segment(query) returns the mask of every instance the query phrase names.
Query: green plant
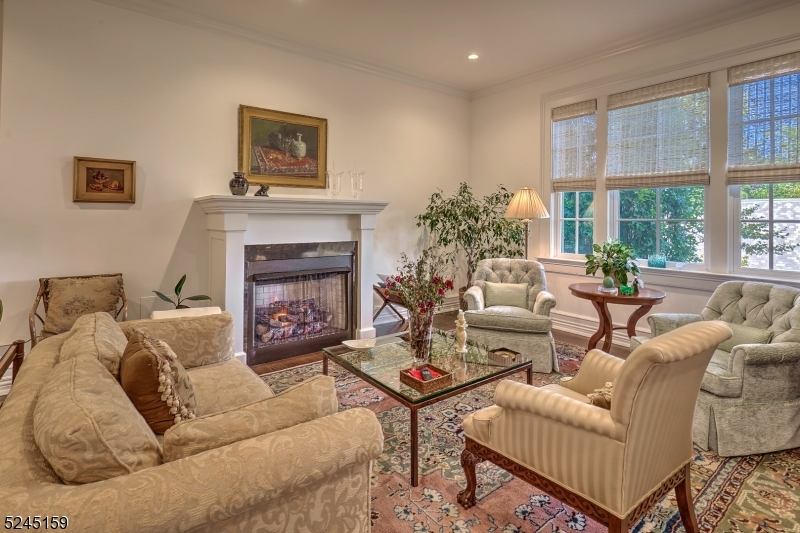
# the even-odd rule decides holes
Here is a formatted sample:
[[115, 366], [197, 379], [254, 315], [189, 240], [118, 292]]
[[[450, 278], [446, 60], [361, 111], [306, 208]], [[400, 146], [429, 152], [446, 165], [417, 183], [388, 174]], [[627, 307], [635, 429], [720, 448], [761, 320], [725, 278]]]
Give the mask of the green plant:
[[586, 274], [595, 275], [598, 270], [601, 270], [604, 276], [612, 276], [619, 285], [626, 285], [628, 272], [638, 276], [640, 273], [634, 250], [630, 245], [621, 242], [615, 239], [612, 239], [603, 243], [602, 246], [598, 244], [593, 245], [594, 254], [586, 254]]
[[176, 309], [185, 309], [189, 307], [183, 304], [184, 301], [196, 301], [211, 300], [210, 296], [202, 295], [197, 295], [181, 298], [181, 292], [186, 280], [186, 276], [185, 273], [174, 288], [176, 301], [174, 301], [159, 291], [153, 291], [161, 300], [173, 304]]
[[446, 197], [440, 188], [431, 196], [426, 211], [416, 217], [418, 227], [425, 227], [437, 241], [438, 246], [445, 248], [453, 246], [453, 261], [460, 255], [466, 263], [467, 285], [471, 284], [472, 276], [480, 260], [492, 257], [521, 257], [523, 252], [524, 232], [522, 224], [518, 221], [504, 218], [504, 213], [513, 194], [500, 185], [495, 192], [480, 199], [476, 198], [467, 183], [461, 183], [456, 193], [450, 197]]

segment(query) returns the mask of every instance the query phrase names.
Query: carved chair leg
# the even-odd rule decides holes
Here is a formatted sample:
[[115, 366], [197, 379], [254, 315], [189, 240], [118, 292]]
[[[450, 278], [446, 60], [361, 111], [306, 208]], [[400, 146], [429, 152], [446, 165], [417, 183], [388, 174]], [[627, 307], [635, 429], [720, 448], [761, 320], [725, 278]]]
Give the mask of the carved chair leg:
[[618, 518], [614, 516], [610, 516], [609, 520], [608, 529], [609, 533], [628, 533], [629, 526], [627, 518]]
[[461, 459], [461, 465], [464, 471], [467, 482], [466, 488], [457, 495], [457, 500], [460, 505], [466, 509], [470, 508], [476, 504], [476, 496], [477, 482], [475, 465], [484, 460], [466, 449], [462, 452]]
[[691, 476], [690, 467], [691, 463], [688, 463], [685, 468], [685, 479], [675, 487], [676, 498], [682, 522], [687, 533], [699, 533], [699, 527], [696, 519], [692, 497], [691, 486]]

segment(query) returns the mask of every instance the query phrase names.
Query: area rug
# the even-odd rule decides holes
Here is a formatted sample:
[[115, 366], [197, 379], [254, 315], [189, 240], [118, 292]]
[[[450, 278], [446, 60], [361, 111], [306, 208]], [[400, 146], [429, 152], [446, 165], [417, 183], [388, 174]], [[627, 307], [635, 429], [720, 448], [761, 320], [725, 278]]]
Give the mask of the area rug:
[[[374, 465], [372, 480], [372, 531], [376, 533], [412, 532], [417, 533], [537, 533], [606, 532], [606, 528], [568, 506], [515, 478], [500, 468], [485, 462], [477, 467], [479, 486], [477, 506], [465, 511], [456, 502], [456, 495], [466, 485], [459, 460], [463, 448], [462, 419], [469, 414], [491, 404], [495, 385], [487, 385], [420, 410], [420, 486], [410, 488], [409, 414], [407, 409], [351, 374], [331, 363], [331, 374], [336, 380], [340, 408], [365, 407], [376, 413], [385, 434], [384, 452]], [[800, 450], [765, 455], [725, 459], [708, 452], [696, 450], [691, 476], [696, 507], [701, 532], [719, 532], [800, 533]], [[637, 532], [683, 532], [673, 492], [660, 501], [631, 531]], [[576, 372], [585, 352], [577, 346], [556, 343], [561, 374], [534, 374], [534, 385], [554, 383]], [[321, 373], [321, 362], [261, 376], [277, 392]]]

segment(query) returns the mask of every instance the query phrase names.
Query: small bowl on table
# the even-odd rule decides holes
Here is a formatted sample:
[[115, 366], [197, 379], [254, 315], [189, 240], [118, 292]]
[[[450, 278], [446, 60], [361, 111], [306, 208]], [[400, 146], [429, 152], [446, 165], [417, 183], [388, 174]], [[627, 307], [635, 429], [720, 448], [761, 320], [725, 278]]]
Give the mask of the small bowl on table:
[[342, 344], [354, 351], [361, 352], [367, 352], [375, 346], [376, 342], [376, 338], [367, 339], [349, 340], [342, 341]]

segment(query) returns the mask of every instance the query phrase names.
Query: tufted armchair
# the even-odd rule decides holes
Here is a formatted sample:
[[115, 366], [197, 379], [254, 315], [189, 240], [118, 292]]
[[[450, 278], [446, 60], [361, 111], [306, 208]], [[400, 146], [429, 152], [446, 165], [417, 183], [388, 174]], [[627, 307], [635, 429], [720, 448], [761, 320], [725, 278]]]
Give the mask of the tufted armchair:
[[[468, 335], [470, 339], [493, 348], [507, 348], [517, 351], [533, 360], [533, 371], [546, 373], [559, 370], [551, 328], [550, 310], [556, 305], [555, 297], [546, 290], [546, 279], [543, 264], [532, 260], [495, 258], [480, 261], [473, 276], [473, 284], [464, 295], [468, 308], [464, 315], [470, 328]], [[520, 298], [516, 298], [517, 305], [496, 304], [491, 298], [504, 288], [500, 284], [508, 284], [508, 289], [519, 289], [522, 284], [527, 286]]]
[[[705, 449], [710, 449], [725, 457], [766, 453], [800, 446], [800, 289], [764, 283], [733, 281], [723, 283], [715, 290], [701, 314], [655, 314], [648, 317], [653, 338], [686, 324], [704, 321], [724, 321], [735, 331], [730, 343], [721, 344], [715, 352], [705, 372], [694, 418], [694, 442]], [[633, 337], [630, 344], [633, 350], [648, 339]]]

